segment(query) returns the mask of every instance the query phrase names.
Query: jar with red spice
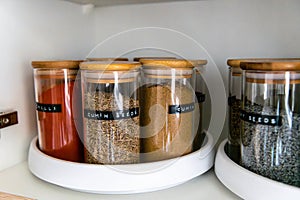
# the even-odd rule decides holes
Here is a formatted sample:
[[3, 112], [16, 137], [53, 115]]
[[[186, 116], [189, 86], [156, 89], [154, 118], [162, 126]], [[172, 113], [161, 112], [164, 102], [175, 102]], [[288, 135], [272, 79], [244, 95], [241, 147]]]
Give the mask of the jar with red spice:
[[83, 146], [80, 139], [81, 129], [81, 96], [80, 81], [76, 81], [79, 65], [81, 61], [33, 61], [32, 65], [34, 73], [35, 97], [38, 132], [38, 144], [41, 151], [53, 157], [69, 161], [80, 162], [83, 160]]

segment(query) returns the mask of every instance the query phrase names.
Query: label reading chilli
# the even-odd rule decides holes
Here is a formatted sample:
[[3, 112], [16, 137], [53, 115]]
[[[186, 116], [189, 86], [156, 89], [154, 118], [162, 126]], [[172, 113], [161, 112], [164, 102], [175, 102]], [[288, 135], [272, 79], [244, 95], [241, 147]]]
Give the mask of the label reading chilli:
[[36, 103], [36, 110], [42, 112], [48, 112], [52, 113], [50, 112], [55, 113], [60, 112], [62, 111], [61, 104], [48, 104]]

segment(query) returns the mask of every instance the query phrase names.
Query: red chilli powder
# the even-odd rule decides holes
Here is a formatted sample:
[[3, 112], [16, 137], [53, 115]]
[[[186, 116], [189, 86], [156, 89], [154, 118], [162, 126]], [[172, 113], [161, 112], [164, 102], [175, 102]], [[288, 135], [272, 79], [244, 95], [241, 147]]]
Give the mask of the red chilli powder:
[[[40, 104], [47, 105], [60, 105], [61, 111], [59, 112], [49, 112], [37, 111], [38, 115], [39, 135], [39, 139], [40, 149], [45, 153], [51, 156], [61, 159], [77, 162], [82, 162], [83, 158], [83, 147], [75, 125], [75, 121], [78, 120], [80, 124], [81, 111], [80, 107], [73, 109], [73, 106], [80, 106], [80, 98], [73, 98], [73, 89], [75, 89], [74, 94], [78, 97], [76, 92], [80, 93], [80, 89], [74, 81], [71, 81], [65, 84], [59, 84], [52, 87], [46, 90], [39, 95], [38, 99]], [[78, 119], [74, 119], [74, 115], [78, 117]]]

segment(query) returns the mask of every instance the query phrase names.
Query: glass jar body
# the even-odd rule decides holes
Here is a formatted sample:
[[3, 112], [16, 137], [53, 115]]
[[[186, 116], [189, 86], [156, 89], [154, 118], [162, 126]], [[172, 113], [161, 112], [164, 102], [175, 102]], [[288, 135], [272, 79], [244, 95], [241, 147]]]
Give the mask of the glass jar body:
[[139, 74], [139, 70], [127, 71], [112, 71], [90, 70], [82, 70], [82, 90], [84, 121], [83, 119], [85, 155], [84, 153], [85, 162], [99, 164], [130, 164], [139, 162], [140, 149], [139, 110], [139, 103], [137, 91], [138, 86]]
[[300, 177], [299, 164], [300, 156], [299, 154], [300, 148], [300, 76], [299, 72], [291, 72], [287, 71], [283, 72], [247, 70], [243, 72], [243, 99], [241, 115], [241, 164], [248, 169], [254, 172], [269, 178], [285, 183], [297, 186], [300, 186]]
[[42, 151], [51, 156], [69, 161], [80, 162], [83, 160], [83, 153], [82, 144], [80, 139], [80, 135], [82, 132], [80, 128], [81, 118], [81, 112], [80, 83], [76, 81], [78, 70], [72, 69], [34, 69], [34, 78], [37, 121], [38, 129], [39, 147]]
[[228, 143], [228, 147], [227, 152], [230, 158], [236, 162], [239, 163], [240, 159], [240, 126], [241, 122], [240, 121], [241, 96], [242, 78], [242, 72], [233, 67], [229, 68], [229, 96], [228, 100], [229, 112], [229, 124]]
[[141, 98], [141, 121], [142, 145], [143, 161], [146, 162], [162, 160], [178, 157], [190, 153], [192, 150], [192, 145], [195, 134], [195, 114], [200, 114], [195, 104], [195, 93], [194, 89], [195, 83], [195, 78], [193, 69], [178, 69], [166, 68], [164, 69], [143, 69], [143, 85], [140, 92]]

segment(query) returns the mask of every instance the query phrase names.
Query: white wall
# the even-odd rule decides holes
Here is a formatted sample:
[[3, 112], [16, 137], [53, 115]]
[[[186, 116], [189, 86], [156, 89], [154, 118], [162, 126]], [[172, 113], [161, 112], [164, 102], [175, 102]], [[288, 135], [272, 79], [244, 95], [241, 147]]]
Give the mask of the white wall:
[[[171, 30], [169, 34], [164, 31], [156, 31], [156, 34], [151, 33], [151, 29], [139, 29], [124, 33], [123, 31], [139, 28], [148, 27], [161, 27], [178, 31], [191, 37], [205, 48], [217, 65], [223, 78], [226, 87], [228, 71], [227, 73], [226, 59], [236, 57], [300, 57], [300, 1], [296, 0], [254, 0], [250, 1], [232, 0], [208, 0], [206, 1], [180, 2], [153, 4], [118, 6], [101, 8], [97, 8], [96, 13], [96, 36], [99, 43], [113, 35], [114, 37], [100, 45], [94, 52], [96, 55], [113, 56], [119, 56], [128, 49], [133, 49], [144, 46], [149, 46], [149, 43], [158, 44], [164, 44], [163, 47], [170, 48], [172, 51], [177, 48], [177, 52], [186, 57], [195, 58], [208, 58], [203, 49], [195, 48], [194, 44], [190, 43], [186, 45], [189, 41], [183, 39], [178, 36], [174, 36]], [[226, 103], [212, 105], [217, 111], [227, 106]], [[134, 51], [126, 55], [130, 56], [146, 53], [148, 51]], [[217, 76], [209, 76], [208, 79], [215, 79], [209, 84], [217, 84]], [[211, 61], [207, 68], [214, 67]], [[223, 132], [223, 138], [226, 129], [225, 125]], [[222, 86], [213, 85], [217, 88]], [[154, 53], [150, 51], [147, 53]]]
[[73, 4], [59, 1], [47, 0], [0, 0], [0, 51], [1, 61], [0, 84], [0, 108], [5, 109], [10, 108], [18, 111], [19, 124], [1, 130], [0, 149], [0, 170], [13, 165], [26, 159], [30, 140], [37, 134], [35, 119], [35, 107], [33, 89], [33, 83], [31, 63], [32, 60], [55, 59], [81, 59], [85, 57], [94, 42], [93, 39], [93, 16], [89, 15], [83, 14], [80, 6]]

